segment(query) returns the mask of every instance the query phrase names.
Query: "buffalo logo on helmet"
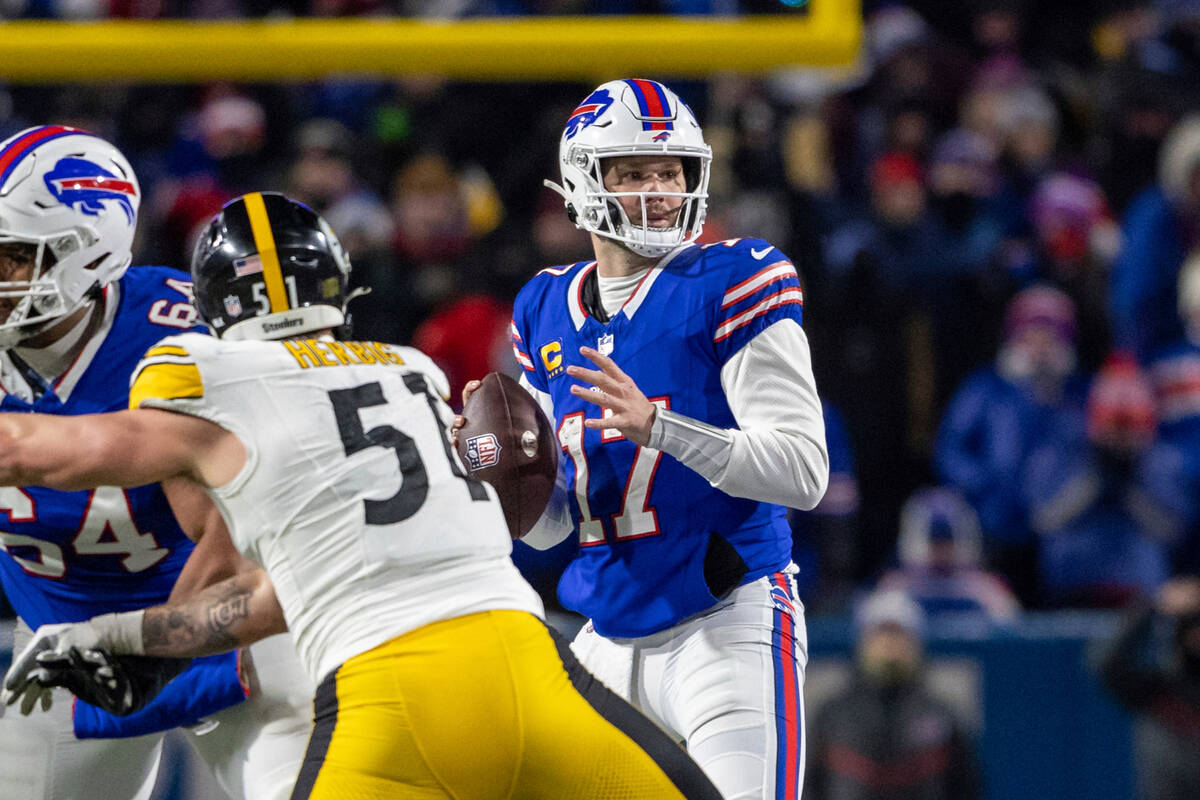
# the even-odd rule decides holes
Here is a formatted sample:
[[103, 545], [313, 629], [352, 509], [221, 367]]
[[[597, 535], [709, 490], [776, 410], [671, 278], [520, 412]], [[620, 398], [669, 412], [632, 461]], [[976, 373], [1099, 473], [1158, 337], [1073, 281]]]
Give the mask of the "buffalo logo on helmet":
[[607, 110], [613, 104], [613, 99], [607, 89], [600, 88], [589, 95], [572, 113], [567, 121], [564, 133], [566, 139], [571, 139], [583, 129], [596, 122]]
[[493, 466], [499, 463], [499, 453], [501, 448], [495, 435], [490, 433], [468, 438], [466, 445], [466, 454], [471, 472], [487, 467]]
[[131, 199], [137, 197], [137, 189], [133, 182], [117, 176], [88, 160], [76, 157], [67, 157], [58, 161], [54, 168], [44, 176], [45, 183], [52, 195], [62, 204], [74, 207], [83, 213], [92, 216], [98, 216], [105, 208], [104, 201], [115, 201], [123, 210], [129, 224], [133, 225], [135, 214]]

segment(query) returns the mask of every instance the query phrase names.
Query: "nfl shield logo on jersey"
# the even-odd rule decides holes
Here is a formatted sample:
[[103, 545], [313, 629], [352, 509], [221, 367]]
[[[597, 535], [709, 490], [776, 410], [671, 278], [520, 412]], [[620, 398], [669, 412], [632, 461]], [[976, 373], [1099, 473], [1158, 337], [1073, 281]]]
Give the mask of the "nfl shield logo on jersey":
[[499, 453], [501, 448], [495, 435], [488, 433], [468, 439], [466, 453], [471, 471], [477, 470], [497, 464], [499, 460]]
[[227, 312], [230, 317], [237, 317], [242, 314], [243, 308], [240, 299], [236, 296], [231, 295], [224, 298], [224, 306]]
[[613, 352], [615, 338], [613, 333], [601, 335], [597, 341], [597, 349], [600, 354], [607, 356]]

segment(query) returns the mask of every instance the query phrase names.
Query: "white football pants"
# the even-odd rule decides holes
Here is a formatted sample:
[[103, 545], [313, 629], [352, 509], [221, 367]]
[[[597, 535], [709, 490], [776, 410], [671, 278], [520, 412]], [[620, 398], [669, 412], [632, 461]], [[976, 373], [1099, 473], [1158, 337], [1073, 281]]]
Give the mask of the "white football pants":
[[[313, 685], [300, 663], [287, 633], [252, 644], [245, 669], [251, 692], [246, 701], [215, 714], [185, 736], [232, 800], [289, 800], [312, 729]], [[21, 716], [16, 706], [6, 709], [0, 717], [0, 800], [80, 800], [93, 797], [105, 800], [148, 800], [155, 785], [162, 748], [162, 732], [134, 738], [77, 740], [74, 736], [71, 709], [74, 697], [64, 689], [56, 689], [49, 713], [37, 708], [29, 717]], [[28, 627], [19, 621], [14, 634], [14, 653], [19, 653], [32, 635]]]
[[775, 573], [739, 587], [710, 609], [657, 634], [633, 639], [605, 639], [586, 624], [572, 643], [573, 652], [594, 675], [678, 739], [711, 778], [726, 800], [798, 800], [803, 780], [805, 745], [802, 689], [807, 657], [807, 637], [803, 614], [790, 573]]

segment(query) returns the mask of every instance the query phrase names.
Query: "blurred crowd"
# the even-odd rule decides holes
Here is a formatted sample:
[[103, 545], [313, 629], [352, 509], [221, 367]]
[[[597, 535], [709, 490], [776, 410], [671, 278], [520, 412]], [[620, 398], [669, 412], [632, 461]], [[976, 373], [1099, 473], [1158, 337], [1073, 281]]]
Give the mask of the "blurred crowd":
[[[929, 613], [968, 611], [1002, 623], [1023, 608], [1119, 608], [1155, 593], [1172, 575], [1200, 571], [1200, 0], [1114, 0], [1036, 4], [1025, 0], [915, 0], [907, 4], [867, 1], [863, 55], [852, 69], [783, 71], [763, 80], [726, 76], [671, 84], [695, 110], [715, 151], [706, 241], [746, 235], [767, 238], [793, 257], [805, 284], [805, 319], [825, 408], [833, 477], [822, 505], [793, 519], [804, 597], [817, 611], [843, 612], [865, 588], [905, 589]], [[439, 361], [455, 386], [492, 370], [516, 371], [504, 332], [516, 289], [539, 268], [586, 258], [590, 248], [541, 179], [555, 176], [562, 121], [591, 87], [574, 83], [469, 84], [424, 77], [262, 85], [0, 86], [0, 135], [48, 122], [80, 126], [118, 143], [137, 169], [145, 198], [134, 262], [187, 266], [192, 236], [223, 202], [248, 190], [281, 190], [313, 206], [339, 231], [355, 265], [354, 282], [373, 291], [350, 306], [357, 335], [417, 345]], [[335, 0], [183, 3], [115, 0], [0, 0], [0, 17], [209, 17], [374, 14], [452, 16], [507, 13], [750, 13], [785, 10], [766, 2], [556, 3]]]

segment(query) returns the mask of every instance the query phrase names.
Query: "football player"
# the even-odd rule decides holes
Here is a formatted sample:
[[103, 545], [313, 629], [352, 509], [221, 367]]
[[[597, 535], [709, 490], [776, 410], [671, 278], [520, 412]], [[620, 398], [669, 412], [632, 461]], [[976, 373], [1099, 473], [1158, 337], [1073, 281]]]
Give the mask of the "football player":
[[[796, 269], [782, 252], [759, 238], [696, 244], [705, 219], [711, 151], [691, 110], [669, 88], [650, 80], [616, 80], [601, 85], [570, 115], [560, 142], [561, 186], [546, 182], [563, 196], [569, 218], [591, 235], [595, 260], [542, 270], [516, 298], [512, 334], [525, 385], [555, 423], [562, 448], [565, 483], [579, 548], [557, 587], [562, 603], [589, 618], [572, 647], [587, 669], [682, 741], [727, 798], [798, 798], [804, 761], [802, 684], [808, 649], [801, 602], [796, 598], [786, 506], [809, 510], [821, 499], [829, 477], [822, 414], [801, 322], [802, 292]], [[553, 543], [544, 524], [528, 537], [536, 547]]]
[[[218, 652], [288, 628], [318, 688], [314, 700], [317, 722], [294, 798], [373, 797], [669, 800], [720, 797], [700, 768], [664, 733], [576, 666], [565, 643], [560, 647], [542, 620], [541, 600], [515, 569], [503, 511], [493, 489], [468, 477], [446, 434], [451, 419], [445, 376], [420, 351], [371, 342], [337, 341], [330, 332], [343, 324], [349, 263], [330, 228], [309, 209], [278, 194], [253, 193], [229, 203], [201, 235], [193, 260], [197, 308], [219, 339], [190, 333], [167, 338], [150, 348], [133, 376], [129, 410], [82, 419], [28, 415], [0, 420], [0, 481], [60, 486], [135, 485], [173, 477], [205, 488], [217, 503], [239, 550], [262, 568], [232, 576], [188, 601], [40, 629], [5, 677], [7, 700], [36, 704], [46, 664], [80, 653], [187, 656]], [[110, 672], [94, 671], [97, 680], [115, 682]]]
[[[191, 302], [191, 276], [165, 267], [128, 268], [141, 195], [137, 180], [125, 157], [107, 141], [71, 127], [45, 126], [24, 130], [0, 144], [0, 411], [5, 419], [36, 412], [70, 417], [127, 407], [130, 374], [147, 348], [165, 335], [200, 329]], [[65, 690], [49, 714], [31, 717], [9, 714], [0, 719], [0, 800], [71, 800], [102, 795], [113, 800], [149, 797], [157, 774], [164, 731], [180, 725], [231, 798], [286, 798], [295, 780], [311, 728], [311, 685], [287, 636], [257, 644], [244, 659], [236, 653], [194, 661], [154, 702], [136, 712], [116, 717], [86, 702], [71, 703]], [[0, 584], [19, 617], [14, 639], [19, 652], [39, 625], [83, 620], [97, 614], [139, 608], [187, 593], [230, 574], [233, 549], [224, 530], [217, 530], [196, 553], [181, 527], [223, 527], [206, 496], [179, 481], [122, 488], [106, 485], [84, 491], [63, 491], [17, 482], [0, 487]]]

